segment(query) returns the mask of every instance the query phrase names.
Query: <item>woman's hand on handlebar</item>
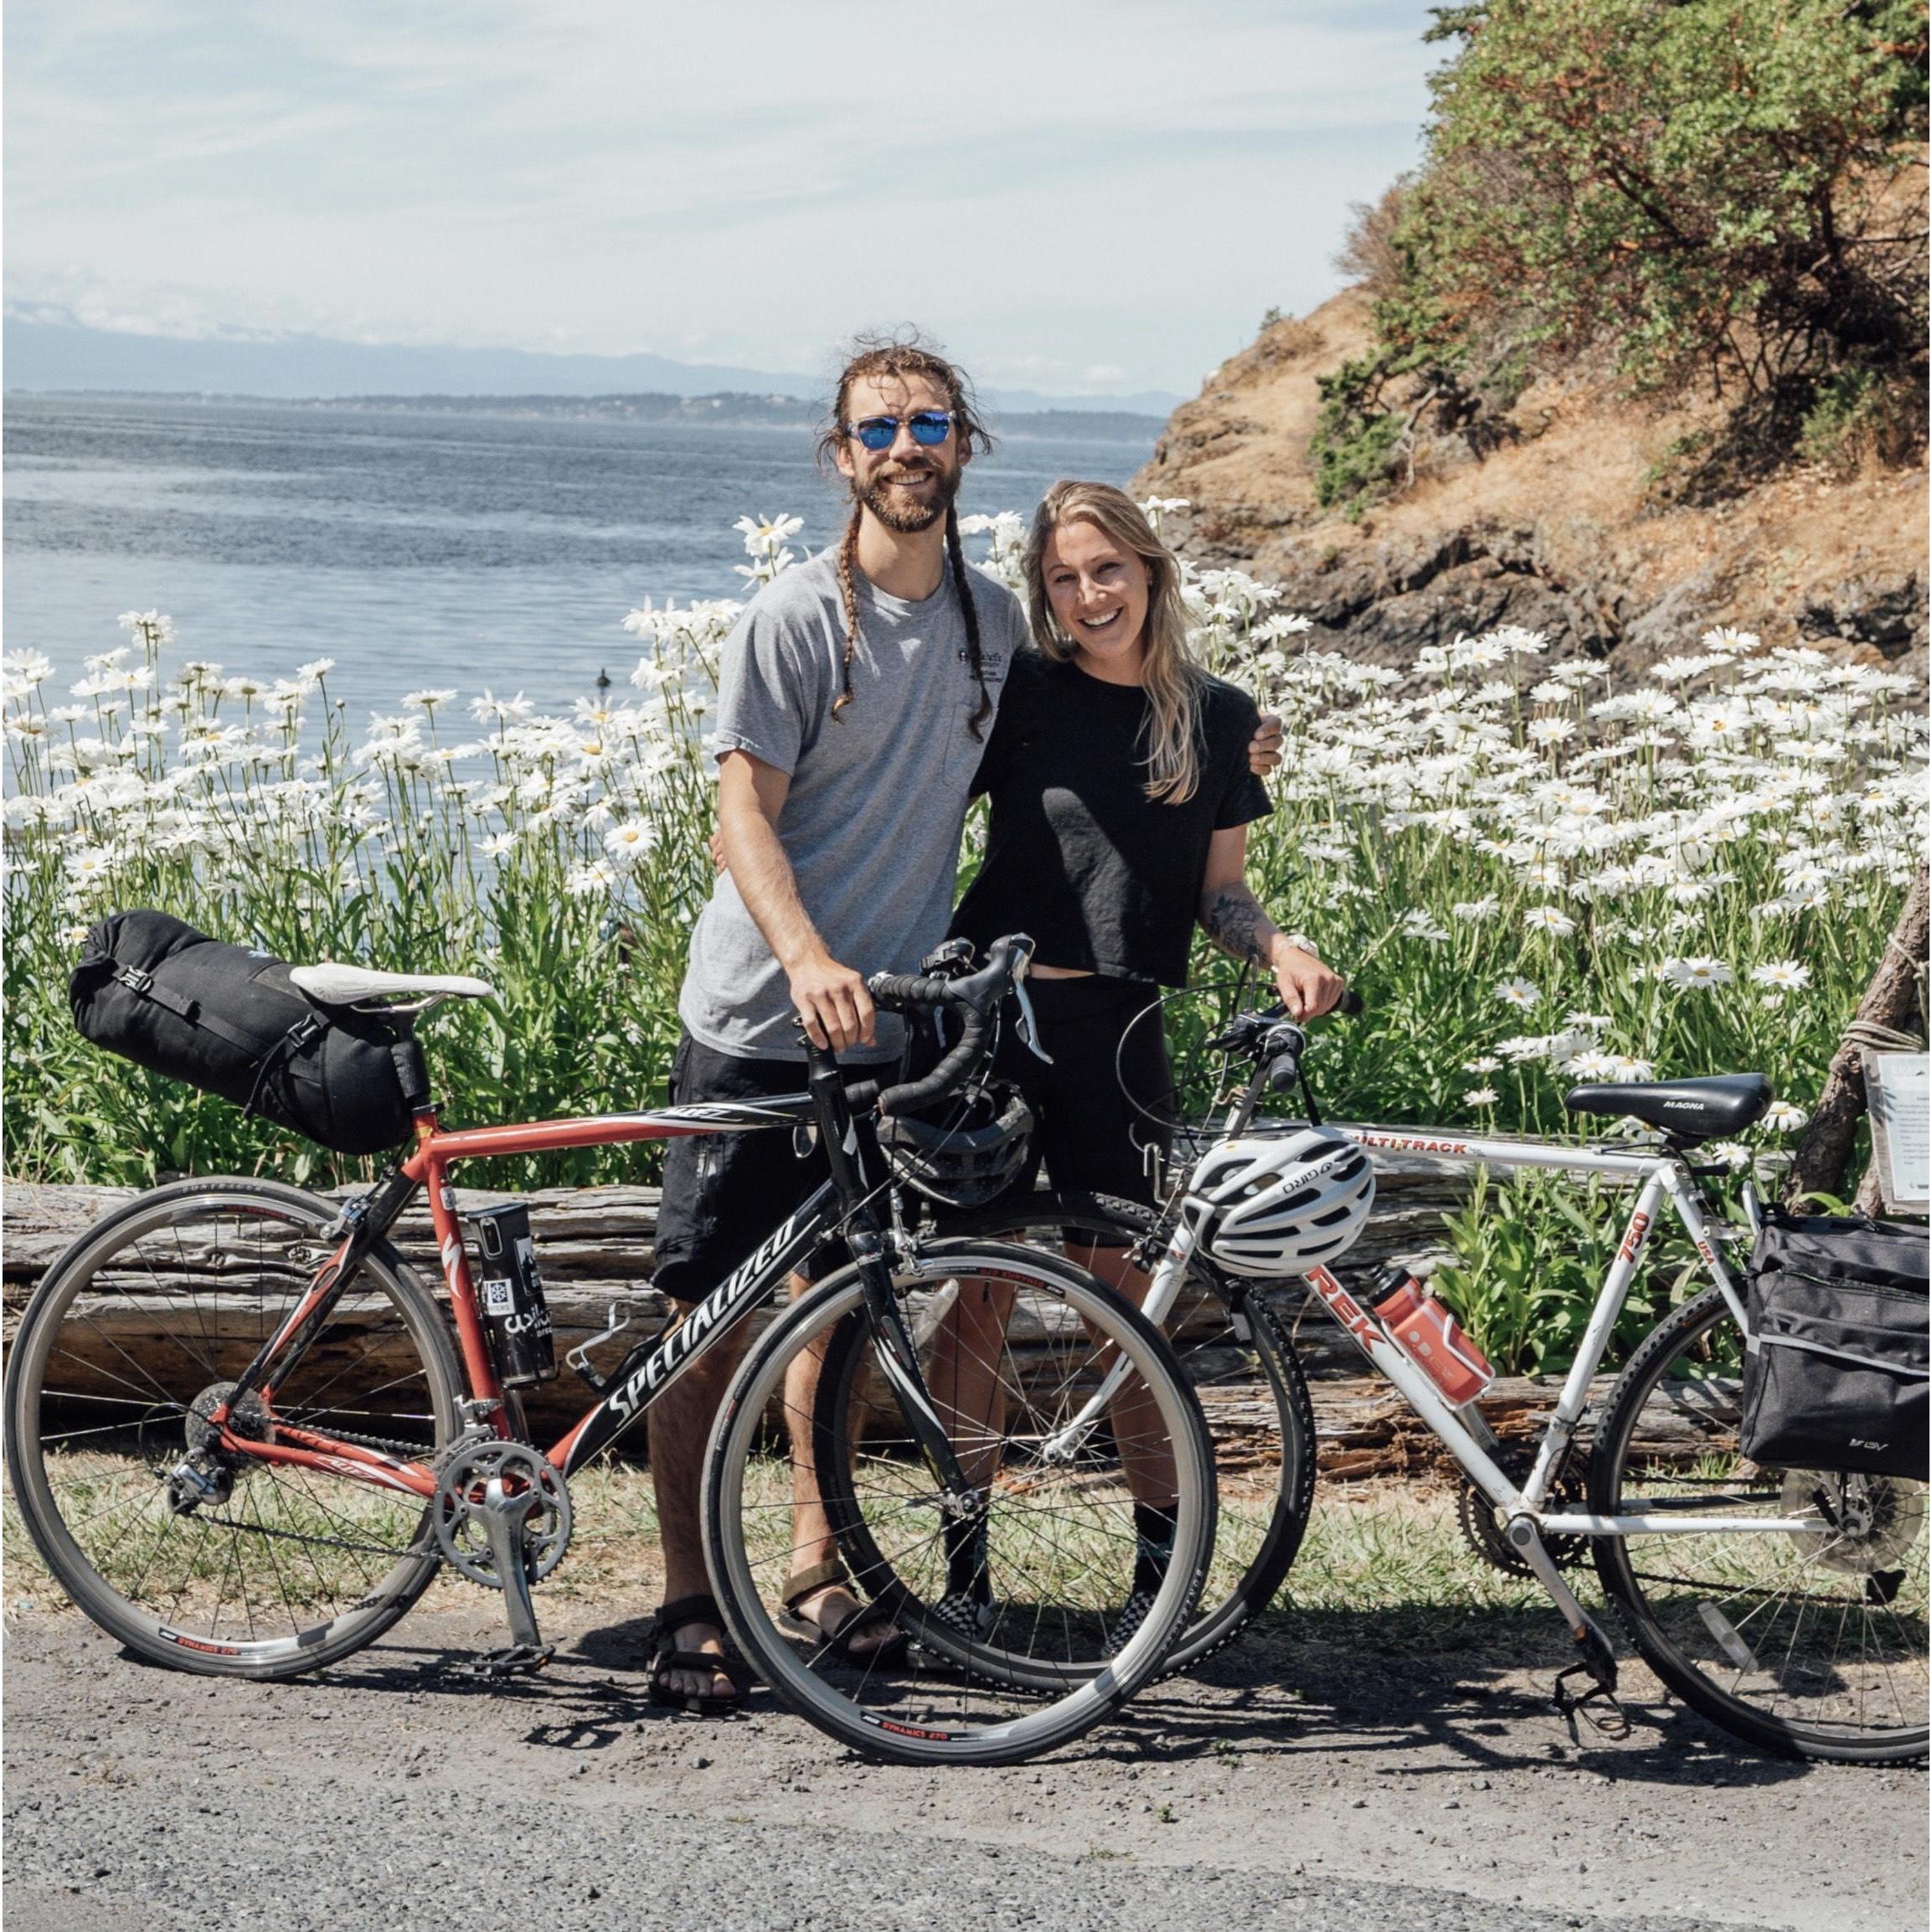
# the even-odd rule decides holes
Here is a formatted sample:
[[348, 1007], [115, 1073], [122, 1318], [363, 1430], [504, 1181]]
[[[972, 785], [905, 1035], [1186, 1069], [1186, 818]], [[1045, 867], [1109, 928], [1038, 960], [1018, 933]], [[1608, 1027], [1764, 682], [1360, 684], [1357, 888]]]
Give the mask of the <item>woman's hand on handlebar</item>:
[[822, 952], [811, 956], [787, 971], [791, 997], [813, 1044], [837, 1053], [861, 1043], [876, 1044], [875, 1006], [863, 976]]
[[1270, 968], [1287, 1016], [1297, 1021], [1315, 1018], [1335, 1008], [1347, 989], [1342, 976], [1311, 954], [1286, 942], [1285, 937], [1277, 936], [1271, 949]]

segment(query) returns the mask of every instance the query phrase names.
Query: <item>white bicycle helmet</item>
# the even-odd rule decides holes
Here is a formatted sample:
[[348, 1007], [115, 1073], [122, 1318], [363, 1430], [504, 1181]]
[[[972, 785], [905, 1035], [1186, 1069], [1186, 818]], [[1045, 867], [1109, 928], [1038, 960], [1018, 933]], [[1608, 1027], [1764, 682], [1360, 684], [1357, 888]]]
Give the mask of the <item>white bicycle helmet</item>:
[[1200, 1162], [1190, 1180], [1182, 1213], [1209, 1258], [1234, 1274], [1264, 1277], [1297, 1275], [1336, 1260], [1356, 1241], [1367, 1221], [1374, 1198], [1374, 1176], [1369, 1160], [1360, 1146], [1334, 1130], [1309, 1126], [1282, 1138], [1237, 1138], [1212, 1149]]

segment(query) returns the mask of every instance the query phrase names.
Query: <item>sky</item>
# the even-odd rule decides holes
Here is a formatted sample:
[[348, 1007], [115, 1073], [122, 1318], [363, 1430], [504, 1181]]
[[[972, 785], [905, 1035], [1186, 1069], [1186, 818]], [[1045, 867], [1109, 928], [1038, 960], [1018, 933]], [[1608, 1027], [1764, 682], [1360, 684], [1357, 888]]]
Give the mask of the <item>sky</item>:
[[987, 383], [1086, 394], [1197, 389], [1205, 372], [1250, 340], [1266, 308], [1304, 313], [1340, 285], [1332, 260], [1355, 202], [1373, 198], [1415, 157], [1430, 65], [1421, 0], [982, 0], [967, 8], [844, 0], [8, 0], [5, 13], [6, 296], [11, 310], [125, 331], [176, 335], [302, 332], [350, 340], [660, 355], [817, 375], [833, 343], [856, 327], [917, 322]]

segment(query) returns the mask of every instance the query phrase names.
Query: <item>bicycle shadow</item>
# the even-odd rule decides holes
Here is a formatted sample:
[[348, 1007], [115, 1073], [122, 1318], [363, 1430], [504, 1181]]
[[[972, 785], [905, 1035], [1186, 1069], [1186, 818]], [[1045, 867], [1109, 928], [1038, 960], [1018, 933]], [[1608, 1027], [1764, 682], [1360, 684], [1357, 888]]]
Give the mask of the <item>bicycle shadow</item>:
[[[1640, 1662], [1620, 1653], [1620, 1700], [1631, 1729], [1620, 1739], [1561, 1716], [1550, 1694], [1557, 1672], [1575, 1661], [1574, 1647], [1546, 1607], [1445, 1611], [1432, 1641], [1390, 1640], [1390, 1618], [1378, 1611], [1303, 1610], [1270, 1613], [1191, 1672], [1151, 1684], [1091, 1734], [1051, 1754], [1056, 1764], [1144, 1763], [1211, 1757], [1265, 1766], [1328, 1756], [1415, 1781], [1568, 1765], [1616, 1780], [1668, 1786], [1775, 1787], [1806, 1774], [1806, 1764], [1759, 1754], [1668, 1697]], [[410, 1697], [509, 1702], [533, 1719], [522, 1741], [569, 1753], [606, 1750], [644, 1725], [692, 1723], [686, 1713], [648, 1701], [649, 1617], [638, 1615], [567, 1637], [546, 1671], [495, 1681], [466, 1674], [472, 1652], [465, 1645], [379, 1644], [307, 1682]], [[703, 1719], [706, 1726], [786, 1715], [762, 1684], [734, 1717]]]
[[[475, 1666], [481, 1651], [465, 1638], [439, 1645], [381, 1640], [369, 1649], [308, 1679], [291, 1680], [291, 1689], [307, 1683], [440, 1701], [482, 1698], [499, 1708], [507, 1701], [538, 1717], [522, 1742], [572, 1752], [607, 1749], [643, 1724], [692, 1722], [683, 1709], [652, 1703], [648, 1689], [652, 1616], [642, 1615], [562, 1639], [550, 1663], [540, 1670], [497, 1678], [479, 1674]], [[781, 1713], [782, 1707], [759, 1684], [739, 1713], [702, 1720], [708, 1725]]]
[[1557, 1673], [1578, 1660], [1573, 1644], [1546, 1607], [1444, 1612], [1445, 1630], [1436, 1643], [1390, 1645], [1386, 1617], [1374, 1611], [1320, 1610], [1270, 1614], [1187, 1677], [1166, 1679], [1141, 1692], [1110, 1723], [1059, 1756], [1137, 1760], [1212, 1755], [1262, 1764], [1316, 1756], [1383, 1761], [1406, 1780], [1568, 1765], [1620, 1780], [1667, 1785], [1780, 1785], [1807, 1772], [1804, 1763], [1767, 1756], [1741, 1743], [1668, 1696], [1640, 1661], [1620, 1652], [1619, 1701], [1630, 1728], [1624, 1737], [1606, 1736], [1583, 1716], [1564, 1717], [1552, 1695]]

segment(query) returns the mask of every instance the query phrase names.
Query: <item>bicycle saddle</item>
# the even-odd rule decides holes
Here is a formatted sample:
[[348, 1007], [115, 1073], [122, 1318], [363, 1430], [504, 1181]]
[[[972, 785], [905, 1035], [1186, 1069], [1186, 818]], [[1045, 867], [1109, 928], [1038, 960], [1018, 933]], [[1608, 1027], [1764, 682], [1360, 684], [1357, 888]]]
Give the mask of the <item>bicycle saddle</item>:
[[1564, 1097], [1564, 1105], [1571, 1112], [1631, 1117], [1663, 1130], [1678, 1140], [1696, 1141], [1736, 1133], [1760, 1118], [1771, 1103], [1772, 1091], [1769, 1079], [1761, 1074], [1752, 1073], [1652, 1083], [1587, 1084], [1573, 1089]]
[[495, 989], [482, 980], [464, 976], [426, 976], [386, 971], [326, 961], [317, 965], [293, 967], [290, 980], [305, 994], [322, 1005], [348, 1006], [374, 998], [403, 995], [493, 997]]

